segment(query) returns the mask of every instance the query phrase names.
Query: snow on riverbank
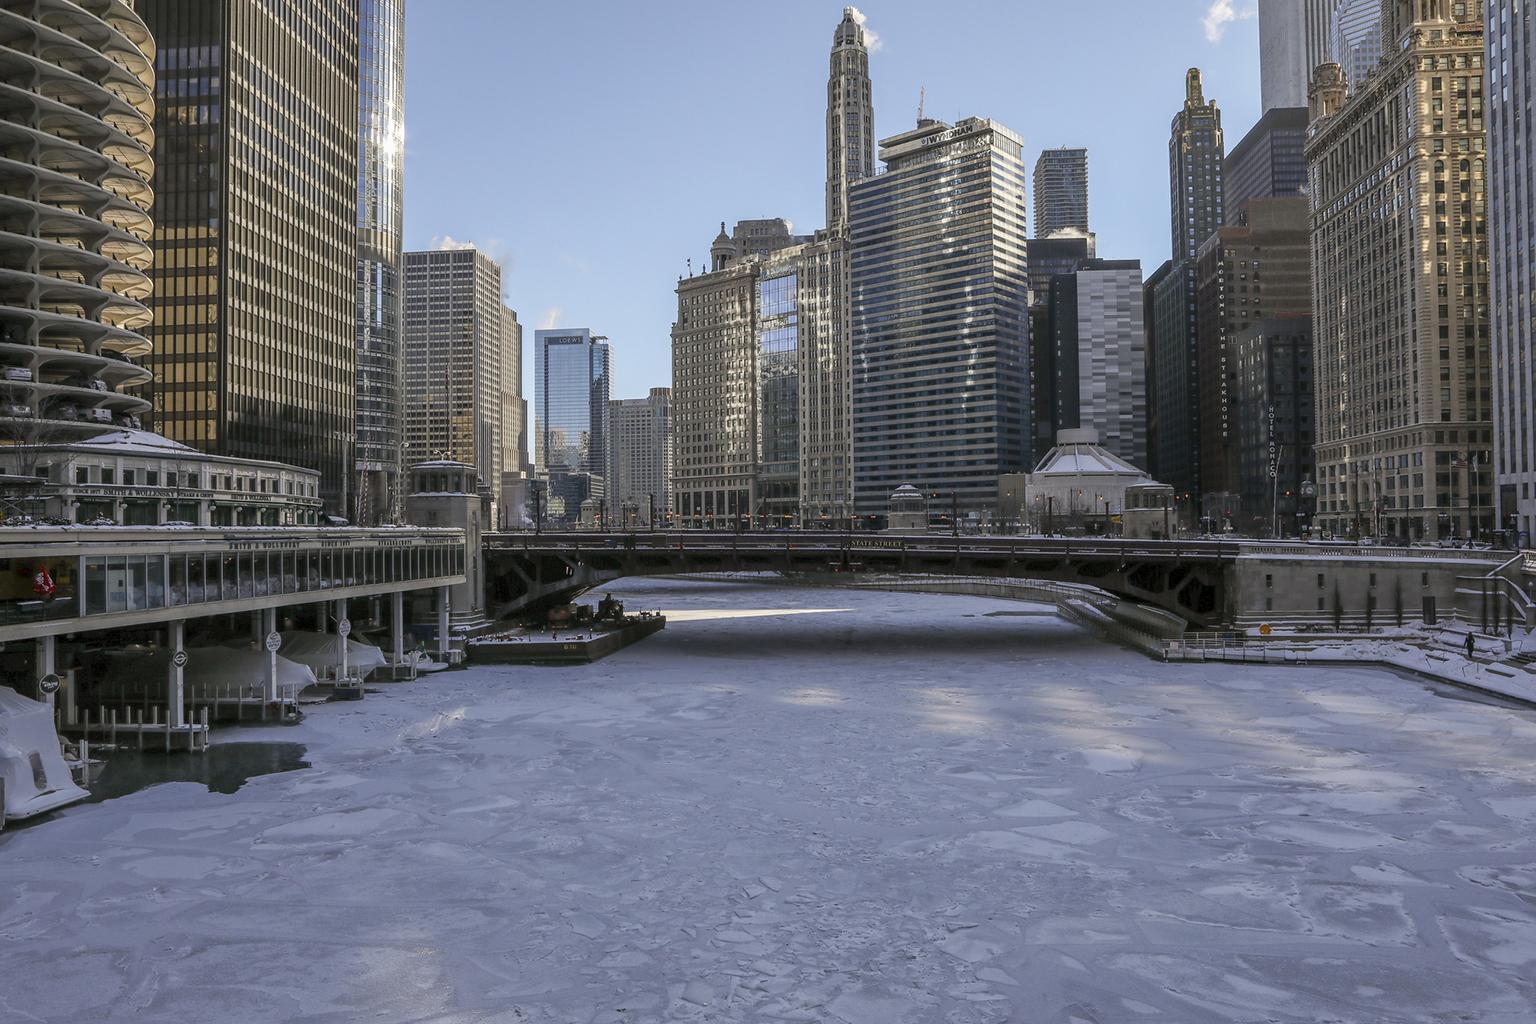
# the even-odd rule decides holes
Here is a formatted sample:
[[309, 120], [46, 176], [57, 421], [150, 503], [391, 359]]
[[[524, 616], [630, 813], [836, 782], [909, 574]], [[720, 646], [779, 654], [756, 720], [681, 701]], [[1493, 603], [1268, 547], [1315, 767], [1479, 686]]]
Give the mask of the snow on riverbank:
[[487, 667], [384, 686], [361, 703], [318, 707], [301, 726], [222, 736], [307, 742], [313, 769], [256, 779], [229, 797], [177, 783], [82, 809], [0, 839], [0, 1020], [62, 1021], [611, 1022], [692, 1021], [950, 1022], [1531, 1021], [1536, 1001], [1536, 715], [1454, 698], [1376, 669], [1157, 664], [1020, 604], [963, 597], [633, 581], [612, 590], [632, 605], [686, 612], [664, 632], [597, 665], [567, 668]]

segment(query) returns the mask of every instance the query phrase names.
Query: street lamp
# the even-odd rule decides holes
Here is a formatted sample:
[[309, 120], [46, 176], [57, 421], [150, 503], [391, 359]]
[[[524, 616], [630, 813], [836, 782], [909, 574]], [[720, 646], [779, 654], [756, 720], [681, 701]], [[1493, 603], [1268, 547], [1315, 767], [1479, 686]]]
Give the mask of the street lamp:
[[1298, 536], [1303, 532], [1301, 522], [1303, 516], [1310, 516], [1310, 511], [1312, 507], [1312, 500], [1316, 493], [1316, 487], [1309, 476], [1304, 476], [1299, 489], [1301, 503], [1308, 511], [1304, 514], [1298, 507], [1297, 516], [1297, 530]]

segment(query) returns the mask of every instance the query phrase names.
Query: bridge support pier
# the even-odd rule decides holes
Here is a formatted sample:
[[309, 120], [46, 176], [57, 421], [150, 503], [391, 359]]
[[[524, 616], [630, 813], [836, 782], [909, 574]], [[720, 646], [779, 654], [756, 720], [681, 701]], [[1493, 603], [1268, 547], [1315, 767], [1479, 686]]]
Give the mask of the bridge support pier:
[[441, 661], [448, 662], [451, 648], [450, 618], [451, 588], [447, 586], [439, 587], [438, 600], [438, 649]]

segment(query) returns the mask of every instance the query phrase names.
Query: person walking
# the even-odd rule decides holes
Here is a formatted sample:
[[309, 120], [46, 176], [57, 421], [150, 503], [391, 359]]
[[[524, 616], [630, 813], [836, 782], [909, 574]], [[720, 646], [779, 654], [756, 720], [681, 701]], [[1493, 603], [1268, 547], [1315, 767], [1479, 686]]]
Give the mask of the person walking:
[[1466, 649], [1466, 655], [1469, 660], [1474, 658], [1476, 645], [1474, 635], [1469, 631], [1466, 637], [1465, 645]]

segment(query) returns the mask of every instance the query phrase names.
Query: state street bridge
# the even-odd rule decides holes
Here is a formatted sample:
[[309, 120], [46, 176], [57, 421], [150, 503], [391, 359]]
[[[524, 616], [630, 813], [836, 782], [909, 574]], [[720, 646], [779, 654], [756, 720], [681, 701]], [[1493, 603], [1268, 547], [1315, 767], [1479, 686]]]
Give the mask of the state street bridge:
[[1520, 559], [1503, 552], [1210, 540], [1159, 541], [1085, 537], [987, 537], [802, 531], [746, 533], [688, 531], [617, 533], [501, 533], [484, 536], [488, 612], [497, 619], [521, 615], [623, 577], [733, 572], [926, 574], [1033, 579], [1091, 585], [1115, 596], [1162, 609], [1197, 627], [1328, 624], [1335, 628], [1436, 620], [1452, 614], [1488, 621], [1536, 623]]

